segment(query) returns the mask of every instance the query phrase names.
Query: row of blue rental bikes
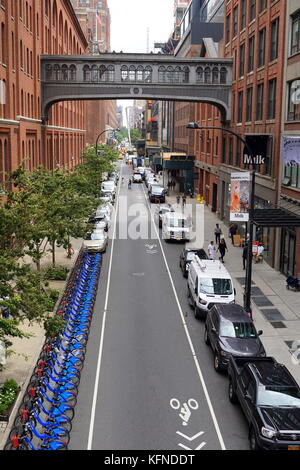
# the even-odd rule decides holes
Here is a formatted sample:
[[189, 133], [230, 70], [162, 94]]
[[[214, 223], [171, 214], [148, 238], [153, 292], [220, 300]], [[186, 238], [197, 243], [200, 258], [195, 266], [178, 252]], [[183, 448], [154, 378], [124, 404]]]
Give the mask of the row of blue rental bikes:
[[102, 255], [98, 253], [90, 253], [82, 251], [79, 254], [56, 313], [62, 316], [66, 322], [64, 331], [60, 336], [53, 339], [46, 339], [35, 368], [27, 387], [7, 441], [3, 450], [67, 450], [71, 432], [75, 406], [77, 401], [78, 387], [85, 356], [85, 351], [88, 338], [101, 267]]

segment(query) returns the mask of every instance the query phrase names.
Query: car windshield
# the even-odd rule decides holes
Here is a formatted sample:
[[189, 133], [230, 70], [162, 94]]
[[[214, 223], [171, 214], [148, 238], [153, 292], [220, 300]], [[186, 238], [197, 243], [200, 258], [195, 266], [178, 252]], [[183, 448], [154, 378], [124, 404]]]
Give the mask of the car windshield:
[[254, 326], [251, 322], [233, 322], [226, 320], [222, 319], [220, 326], [220, 335], [224, 337], [236, 338], [243, 339], [247, 339], [256, 338], [257, 336]]
[[151, 188], [152, 194], [159, 195], [163, 192], [163, 188], [154, 186]]
[[191, 252], [187, 252], [186, 259], [188, 261], [192, 261], [194, 258], [196, 254], [196, 252], [190, 251]]
[[231, 295], [233, 291], [232, 286], [231, 280], [222, 278], [221, 279], [215, 278], [209, 278], [207, 279], [201, 279], [200, 282], [200, 292], [205, 294], [226, 295]]
[[300, 392], [297, 386], [290, 385], [292, 386], [284, 385], [277, 385], [267, 386], [261, 385], [258, 387], [257, 402], [257, 406], [272, 406], [276, 407], [287, 406], [300, 407]]
[[107, 182], [103, 182], [102, 185], [103, 189], [114, 189], [114, 182], [112, 181], [105, 181]]
[[105, 238], [103, 233], [102, 232], [100, 233], [92, 233], [91, 236], [91, 240], [104, 240], [104, 238]]
[[169, 221], [169, 226], [175, 228], [182, 227], [186, 227], [187, 225], [186, 219], [180, 218], [170, 218]]

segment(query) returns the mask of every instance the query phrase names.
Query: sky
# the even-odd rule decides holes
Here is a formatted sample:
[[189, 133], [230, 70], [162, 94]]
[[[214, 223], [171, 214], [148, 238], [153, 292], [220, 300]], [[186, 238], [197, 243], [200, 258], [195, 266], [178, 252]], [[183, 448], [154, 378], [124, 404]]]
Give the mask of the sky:
[[154, 42], [166, 42], [172, 30], [173, 26], [173, 10], [174, 0], [108, 0], [111, 16], [111, 50], [127, 52], [147, 52], [147, 28], [149, 28], [149, 52], [154, 51]]
[[[120, 51], [127, 52], [147, 53], [147, 30], [149, 27], [149, 52], [154, 51], [154, 42], [166, 42], [171, 34], [173, 27], [173, 14], [174, 0], [108, 0], [108, 5], [110, 9], [111, 19], [111, 51], [120, 52]], [[118, 100], [118, 104], [124, 106], [130, 106], [133, 102], [129, 100]]]

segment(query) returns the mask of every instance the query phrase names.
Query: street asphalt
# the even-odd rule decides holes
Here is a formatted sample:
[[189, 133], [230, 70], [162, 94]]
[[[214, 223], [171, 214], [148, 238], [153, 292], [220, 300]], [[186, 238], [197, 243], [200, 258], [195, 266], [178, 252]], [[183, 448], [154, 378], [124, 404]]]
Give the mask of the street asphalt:
[[[226, 375], [214, 372], [212, 352], [203, 342], [204, 324], [194, 318], [186, 298], [186, 282], [179, 268], [179, 255], [184, 245], [175, 243], [169, 244], [157, 238], [131, 239], [121, 239], [117, 236], [114, 241], [110, 240], [109, 248], [103, 258], [103, 263], [86, 356], [79, 389], [78, 399], [69, 448], [80, 450], [88, 449], [125, 450], [191, 450], [248, 449], [248, 431], [246, 422], [239, 407], [230, 404], [227, 395], [228, 380]], [[128, 196], [128, 206], [138, 202], [142, 205], [144, 217], [148, 217], [149, 227], [154, 234], [159, 233], [158, 227], [149, 216], [149, 206], [144, 185], [134, 184], [130, 191], [125, 184], [120, 186], [120, 206], [124, 195]], [[132, 227], [135, 220], [133, 212], [126, 221], [126, 211], [120, 210], [116, 222], [116, 233], [126, 225]], [[122, 172], [126, 179], [131, 173], [131, 167], [122, 166]]]

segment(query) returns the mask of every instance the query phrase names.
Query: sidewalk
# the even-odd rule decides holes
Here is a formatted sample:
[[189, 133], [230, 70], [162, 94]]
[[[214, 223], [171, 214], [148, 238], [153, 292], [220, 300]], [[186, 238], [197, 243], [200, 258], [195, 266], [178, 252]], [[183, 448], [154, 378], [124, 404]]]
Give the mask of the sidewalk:
[[[22, 389], [24, 384], [29, 380], [45, 339], [44, 335], [44, 331], [42, 327], [36, 324], [31, 325], [27, 321], [20, 326], [21, 330], [32, 335], [29, 339], [23, 339], [15, 338], [12, 342], [13, 344], [10, 349], [15, 353], [6, 358], [6, 364], [3, 371], [0, 371], [0, 386], [8, 379], [14, 379]], [[71, 239], [72, 246], [74, 250], [74, 254], [71, 259], [67, 257], [66, 250], [62, 247], [56, 247], [56, 265], [63, 265], [71, 269], [75, 262], [81, 247], [82, 239]], [[66, 281], [49, 281], [49, 287], [59, 290], [62, 295]], [[49, 252], [41, 261], [42, 268], [52, 264], [52, 254]], [[7, 425], [0, 423], [0, 449], [1, 447], [3, 434]], [[12, 426], [12, 419], [10, 419], [9, 426]], [[19, 398], [14, 408], [18, 406]], [[30, 260], [25, 259], [27, 263]]]
[[[252, 307], [253, 317], [257, 330], [264, 330], [261, 338], [266, 350], [267, 355], [274, 356], [277, 361], [283, 363], [289, 370], [300, 385], [300, 350], [296, 350], [300, 345], [300, 292], [296, 292], [286, 289], [286, 277], [264, 262], [257, 264], [253, 261], [252, 276]], [[236, 300], [238, 304], [243, 305], [243, 298], [245, 275], [242, 264], [242, 248], [233, 246], [228, 235], [228, 228], [209, 208], [205, 206], [205, 237], [204, 248], [206, 252], [210, 240], [215, 240], [214, 229], [217, 222], [220, 226], [224, 235], [228, 249], [224, 258], [225, 265], [233, 278], [236, 291]], [[176, 192], [170, 190], [170, 195], [166, 197], [167, 202], [176, 205]], [[200, 204], [193, 198], [187, 198], [186, 204]]]

